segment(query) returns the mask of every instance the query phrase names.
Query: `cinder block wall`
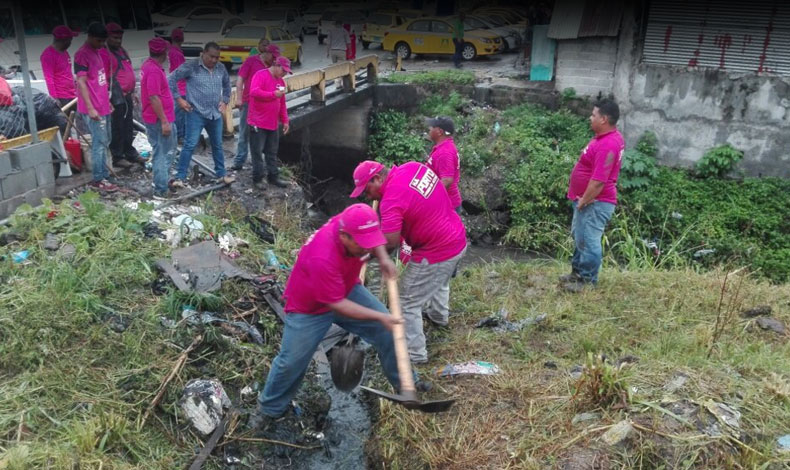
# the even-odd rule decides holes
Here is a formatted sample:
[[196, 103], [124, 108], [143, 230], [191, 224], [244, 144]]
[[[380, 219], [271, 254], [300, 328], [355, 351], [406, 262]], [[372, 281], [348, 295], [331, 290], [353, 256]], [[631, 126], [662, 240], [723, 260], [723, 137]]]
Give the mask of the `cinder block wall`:
[[0, 153], [0, 218], [5, 218], [12, 214], [19, 206], [26, 203], [35, 206], [40, 204], [43, 198], [51, 198], [55, 193], [55, 175], [51, 155], [50, 142], [41, 142], [19, 148], [11, 149]]
[[557, 48], [557, 60], [555, 76], [556, 91], [561, 92], [567, 88], [574, 88], [577, 95], [595, 97], [600, 93], [605, 96], [612, 93], [615, 67], [617, 56], [617, 38], [609, 37], [592, 37], [569, 40], [559, 40]]

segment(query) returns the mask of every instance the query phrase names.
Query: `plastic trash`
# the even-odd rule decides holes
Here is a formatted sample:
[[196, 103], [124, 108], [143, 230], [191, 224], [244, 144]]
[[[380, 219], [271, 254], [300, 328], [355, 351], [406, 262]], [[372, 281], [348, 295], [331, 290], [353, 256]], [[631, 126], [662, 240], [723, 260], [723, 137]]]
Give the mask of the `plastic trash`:
[[502, 308], [497, 313], [483, 319], [477, 323], [476, 328], [490, 327], [495, 331], [500, 333], [520, 331], [527, 326], [535, 324], [542, 323], [547, 318], [547, 314], [542, 314], [535, 317], [530, 317], [517, 322], [512, 322], [508, 320], [509, 313], [506, 309]]
[[788, 434], [778, 438], [777, 443], [778, 441], [778, 450], [781, 452], [786, 453], [790, 452], [790, 434]]
[[698, 259], [699, 258], [715, 253], [717, 251], [714, 249], [703, 249], [696, 251], [693, 255], [693, 257]]
[[495, 375], [500, 373], [500, 368], [496, 365], [492, 363], [481, 361], [470, 361], [465, 363], [451, 364], [445, 366], [438, 374], [441, 377], [449, 377], [461, 375]]
[[20, 264], [27, 260], [29, 256], [29, 250], [23, 250], [18, 252], [17, 252], [12, 255], [13, 262], [17, 264]]
[[501, 126], [499, 122], [495, 122], [493, 130], [495, 135], [499, 135], [499, 134], [501, 130]]
[[[136, 149], [139, 154], [145, 158], [149, 157], [153, 149], [147, 138], [146, 134], [142, 132], [138, 132], [135, 137], [131, 145]], [[144, 154], [149, 155], [144, 157]]]
[[223, 324], [228, 325], [233, 334], [239, 334], [247, 337], [252, 342], [260, 345], [264, 344], [264, 339], [258, 330], [253, 326], [242, 321], [231, 321], [220, 318], [214, 312], [206, 312], [200, 313], [190, 307], [182, 309], [182, 319], [185, 319], [187, 323], [194, 326], [201, 324]]
[[610, 428], [607, 432], [602, 435], [601, 439], [607, 444], [611, 446], [614, 446], [626, 440], [633, 430], [631, 422], [627, 420], [623, 420]]
[[273, 251], [274, 250], [269, 249], [264, 252], [267, 267], [269, 267], [276, 268], [280, 266], [279, 260], [278, 259]]
[[187, 383], [179, 403], [181, 410], [194, 428], [205, 436], [210, 435], [220, 423], [224, 415], [225, 409], [229, 408], [232, 404], [221, 383], [215, 380], [194, 379]]
[[191, 233], [197, 231], [202, 231], [204, 227], [201, 221], [199, 221], [186, 214], [181, 214], [173, 219], [171, 222], [187, 233]]

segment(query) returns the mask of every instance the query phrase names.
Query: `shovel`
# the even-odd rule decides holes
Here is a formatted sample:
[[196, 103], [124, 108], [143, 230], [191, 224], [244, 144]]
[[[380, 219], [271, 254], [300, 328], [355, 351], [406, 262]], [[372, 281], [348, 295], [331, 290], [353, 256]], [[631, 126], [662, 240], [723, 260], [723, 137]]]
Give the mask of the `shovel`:
[[[360, 388], [375, 395], [402, 405], [407, 408], [429, 413], [443, 412], [448, 410], [456, 400], [454, 399], [422, 402], [418, 400], [405, 338], [404, 324], [400, 323], [393, 326], [393, 335], [399, 376], [401, 388], [400, 394], [390, 394], [364, 386]], [[387, 279], [390, 311], [395, 319], [401, 319], [402, 315], [399, 302], [397, 283], [395, 279]]]

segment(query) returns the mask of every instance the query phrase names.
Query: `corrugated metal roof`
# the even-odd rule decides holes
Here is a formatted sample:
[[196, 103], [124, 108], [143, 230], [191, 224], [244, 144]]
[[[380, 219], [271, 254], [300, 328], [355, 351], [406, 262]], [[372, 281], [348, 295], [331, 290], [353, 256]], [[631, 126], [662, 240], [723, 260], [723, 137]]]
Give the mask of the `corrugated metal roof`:
[[747, 3], [730, 0], [716, 2], [688, 4], [681, 0], [654, 0], [650, 7], [642, 60], [647, 63], [701, 67], [734, 71], [790, 75], [790, 4], [777, 0], [751, 0]]
[[552, 14], [551, 20], [547, 37], [555, 39], [574, 39], [578, 37], [579, 28], [585, 8], [585, 0], [556, 0]]
[[594, 0], [592, 1], [587, 1], [582, 18], [578, 33], [578, 37], [611, 36], [618, 36], [620, 25], [624, 3], [622, 0], [608, 0], [598, 1]]

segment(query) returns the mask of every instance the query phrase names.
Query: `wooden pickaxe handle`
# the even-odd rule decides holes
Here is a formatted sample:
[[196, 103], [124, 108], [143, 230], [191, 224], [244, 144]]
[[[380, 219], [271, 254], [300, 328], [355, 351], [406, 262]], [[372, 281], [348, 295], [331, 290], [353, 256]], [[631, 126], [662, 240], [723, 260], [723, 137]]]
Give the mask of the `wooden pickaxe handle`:
[[[362, 267], [359, 276], [362, 285], [364, 286], [365, 284], [366, 271], [367, 267], [367, 263], [365, 263]], [[372, 205], [372, 209], [376, 212], [378, 211], [379, 200], [375, 200]]]
[[[393, 326], [393, 335], [397, 364], [400, 382], [400, 394], [406, 398], [416, 401], [416, 390], [406, 343], [405, 332], [405, 327], [403, 323], [398, 323]], [[395, 320], [403, 319], [399, 301], [397, 281], [391, 278], [387, 280], [389, 300], [389, 310]]]

